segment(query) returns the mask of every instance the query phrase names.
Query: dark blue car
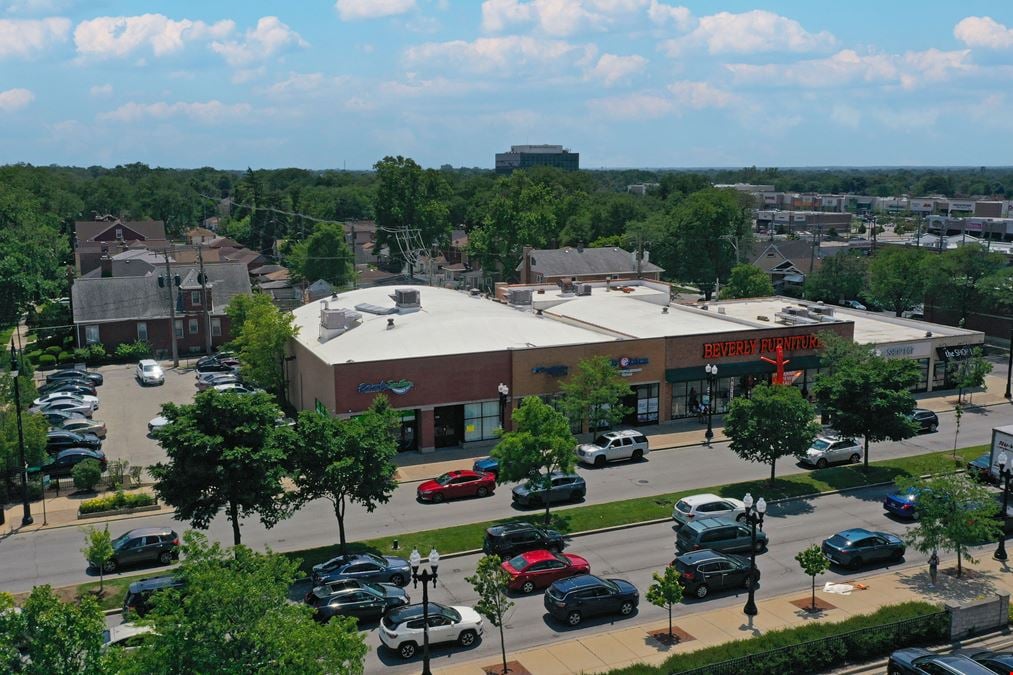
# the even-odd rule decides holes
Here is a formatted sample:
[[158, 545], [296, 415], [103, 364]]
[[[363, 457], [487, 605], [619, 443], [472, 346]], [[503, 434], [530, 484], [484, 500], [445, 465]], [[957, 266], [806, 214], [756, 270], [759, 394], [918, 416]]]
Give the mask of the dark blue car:
[[896, 516], [905, 519], [918, 520], [919, 516], [917, 508], [917, 501], [920, 491], [918, 488], [912, 487], [902, 491], [888, 495], [883, 502], [884, 509]]
[[499, 466], [499, 460], [492, 457], [486, 457], [476, 460], [473, 464], [473, 470], [477, 472], [481, 472], [493, 474], [494, 476], [498, 476]]
[[571, 626], [578, 626], [586, 617], [607, 614], [631, 615], [637, 608], [639, 601], [639, 594], [635, 586], [625, 580], [600, 578], [589, 574], [585, 574], [557, 581], [551, 584], [544, 596], [544, 607], [552, 617]]

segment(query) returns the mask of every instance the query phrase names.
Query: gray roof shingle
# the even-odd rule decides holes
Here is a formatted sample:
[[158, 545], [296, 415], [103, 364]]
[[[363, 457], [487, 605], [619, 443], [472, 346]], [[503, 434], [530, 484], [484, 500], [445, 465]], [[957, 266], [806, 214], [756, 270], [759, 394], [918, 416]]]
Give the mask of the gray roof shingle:
[[[628, 274], [636, 272], [636, 262], [632, 253], [617, 247], [589, 248], [578, 249], [569, 247], [558, 249], [540, 250], [531, 250], [531, 271], [546, 277], [599, 275], [606, 274]], [[641, 264], [641, 273], [663, 272], [665, 270], [654, 264], [646, 261]], [[525, 262], [521, 261], [516, 270], [521, 271]]]

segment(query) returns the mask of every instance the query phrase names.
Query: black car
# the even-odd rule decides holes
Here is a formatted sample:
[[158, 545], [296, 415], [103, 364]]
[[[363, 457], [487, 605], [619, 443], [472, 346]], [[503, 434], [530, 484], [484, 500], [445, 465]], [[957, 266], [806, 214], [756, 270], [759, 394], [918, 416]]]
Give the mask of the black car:
[[595, 615], [610, 614], [631, 615], [637, 608], [639, 601], [639, 593], [635, 587], [627, 581], [619, 579], [605, 579], [592, 575], [581, 575], [553, 582], [544, 594], [544, 607], [552, 617], [571, 626], [578, 626], [585, 618]]
[[130, 584], [124, 600], [122, 611], [124, 618], [128, 618], [128, 613], [132, 613], [143, 618], [151, 609], [151, 596], [156, 593], [168, 589], [181, 590], [185, 588], [185, 582], [172, 576], [161, 576], [141, 580]]
[[51, 426], [57, 426], [61, 424], [66, 420], [73, 419], [86, 419], [84, 415], [78, 412], [52, 410], [41, 413], [46, 419], [48, 424]]
[[856, 569], [865, 564], [883, 561], [899, 561], [904, 557], [906, 546], [901, 538], [887, 532], [874, 532], [859, 527], [842, 531], [822, 541], [822, 550], [832, 562], [845, 567]]
[[73, 448], [88, 448], [94, 450], [101, 450], [102, 442], [97, 435], [90, 433], [79, 433], [71, 431], [61, 430], [52, 430], [47, 433], [47, 440], [46, 449], [50, 454], [54, 454], [62, 450]]
[[221, 351], [213, 354], [202, 356], [197, 360], [196, 365], [198, 368], [201, 366], [219, 362], [223, 360], [235, 360], [236, 354], [230, 351]]
[[46, 381], [49, 383], [62, 380], [82, 378], [89, 381], [96, 387], [102, 385], [104, 378], [100, 373], [82, 370], [72, 369], [61, 369], [53, 372], [47, 375]]
[[505, 560], [518, 554], [534, 550], [546, 549], [551, 551], [560, 552], [565, 546], [563, 535], [557, 531], [546, 529], [524, 522], [509, 522], [487, 528], [483, 544], [483, 551], [490, 555], [494, 554]]
[[919, 425], [919, 432], [934, 432], [938, 429], [939, 423], [938, 417], [936, 413], [930, 410], [921, 408], [915, 408], [909, 416], [909, 419]]
[[197, 373], [233, 373], [238, 372], [240, 366], [239, 362], [233, 359], [225, 359], [212, 361], [196, 367]]
[[348, 616], [363, 620], [375, 620], [381, 618], [389, 609], [409, 604], [410, 600], [406, 590], [391, 584], [378, 584], [347, 579], [316, 587], [305, 596], [306, 603], [315, 609], [314, 619], [326, 624], [333, 616]]
[[402, 587], [411, 579], [411, 568], [408, 562], [401, 558], [363, 553], [338, 556], [327, 561], [313, 566], [311, 576], [313, 584], [317, 586], [343, 579], [354, 579], [359, 581], [379, 583], [391, 583]]
[[168, 527], [148, 527], [131, 530], [113, 540], [113, 555], [103, 567], [105, 572], [113, 572], [122, 567], [138, 563], [157, 562], [164, 564], [171, 564], [178, 556], [178, 549], [180, 542], [178, 534]]
[[957, 649], [952, 654], [966, 657], [982, 665], [994, 673], [1000, 673], [1006, 675], [1013, 672], [1013, 653], [1009, 652], [997, 652], [976, 648]]
[[759, 569], [755, 570], [755, 575], [751, 572], [749, 560], [744, 557], [705, 549], [687, 553], [676, 558], [672, 564], [680, 574], [679, 580], [687, 594], [700, 598], [706, 597], [710, 592], [729, 589], [749, 589], [751, 579], [759, 580], [760, 574]]
[[40, 397], [52, 393], [67, 393], [91, 395], [96, 395], [96, 389], [89, 381], [81, 379], [56, 381], [40, 386], [38, 390]]
[[87, 459], [93, 459], [98, 461], [103, 472], [107, 470], [107, 461], [103, 452], [84, 448], [72, 448], [62, 450], [42, 465], [41, 470], [43, 474], [47, 474], [53, 477], [67, 477], [71, 475], [74, 467], [79, 463]]
[[993, 671], [965, 656], [949, 654], [937, 654], [921, 648], [908, 648], [895, 651], [890, 655], [887, 666], [887, 674], [895, 675], [993, 675]]

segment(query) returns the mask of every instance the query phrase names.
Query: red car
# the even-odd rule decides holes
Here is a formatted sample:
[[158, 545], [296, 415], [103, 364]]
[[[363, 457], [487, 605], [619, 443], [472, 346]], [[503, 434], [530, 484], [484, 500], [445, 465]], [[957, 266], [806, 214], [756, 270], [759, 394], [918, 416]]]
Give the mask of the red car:
[[546, 587], [558, 580], [578, 575], [590, 573], [590, 566], [587, 560], [578, 555], [557, 553], [546, 550], [536, 550], [520, 554], [503, 563], [500, 567], [511, 576], [511, 581], [507, 584], [508, 589], [525, 593], [530, 593], [536, 589]]
[[417, 498], [422, 501], [441, 502], [445, 500], [471, 496], [484, 497], [493, 493], [496, 483], [496, 477], [492, 474], [467, 470], [460, 470], [446, 473], [436, 478], [422, 483], [417, 487]]

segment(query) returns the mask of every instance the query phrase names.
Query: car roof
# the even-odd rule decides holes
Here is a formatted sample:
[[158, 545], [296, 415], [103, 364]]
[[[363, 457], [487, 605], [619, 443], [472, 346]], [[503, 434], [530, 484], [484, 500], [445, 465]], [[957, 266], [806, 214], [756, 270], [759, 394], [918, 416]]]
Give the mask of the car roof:
[[689, 565], [694, 565], [713, 560], [726, 560], [732, 557], [709, 549], [701, 549], [678, 555], [677, 560]]
[[720, 501], [726, 499], [711, 493], [703, 493], [684, 497], [679, 500], [691, 505], [696, 505], [702, 503], [713, 501]]
[[581, 589], [594, 587], [603, 585], [604, 583], [602, 579], [596, 576], [589, 574], [582, 574], [553, 582], [552, 586], [561, 592], [566, 593]]
[[157, 361], [153, 359], [144, 359], [140, 360], [139, 365], [145, 366], [154, 365], [158, 365]]
[[520, 554], [529, 565], [547, 560], [555, 560], [557, 556], [549, 551], [542, 549], [544, 550], [537, 550], [525, 552]]
[[582, 478], [579, 474], [572, 472], [567, 472], [555, 471], [550, 474], [550, 478], [563, 477], [567, 477]]
[[863, 528], [853, 528], [838, 532], [835, 536], [840, 536], [848, 541], [852, 541], [864, 537], [870, 536], [876, 533]]
[[158, 535], [171, 534], [175, 532], [169, 527], [163, 526], [161, 527], [152, 527], [136, 528], [128, 531], [124, 534], [131, 536]]
[[161, 576], [144, 579], [130, 584], [129, 591], [134, 593], [171, 587], [174, 586], [180, 586], [184, 583], [175, 577], [170, 575]]
[[53, 457], [56, 459], [64, 456], [75, 455], [85, 455], [96, 458], [104, 457], [104, 455], [101, 451], [97, 451], [87, 448], [69, 448], [56, 453]]
[[720, 527], [739, 524], [735, 518], [726, 516], [721, 517], [703, 518], [689, 523], [685, 526], [700, 531]]
[[534, 529], [541, 530], [541, 528], [529, 523], [512, 521], [487, 528], [487, 533], [493, 536], [499, 536], [513, 532], [529, 529]]
[[[388, 612], [387, 617], [393, 624], [399, 624], [414, 618], [419, 618], [423, 616], [423, 607], [421, 602], [416, 604], [406, 605], [392, 609]], [[434, 602], [428, 602], [428, 610], [431, 615], [436, 612], [443, 613], [446, 608], [445, 606]]]

